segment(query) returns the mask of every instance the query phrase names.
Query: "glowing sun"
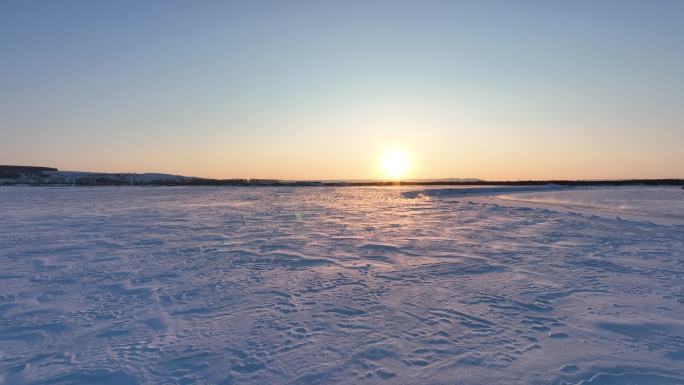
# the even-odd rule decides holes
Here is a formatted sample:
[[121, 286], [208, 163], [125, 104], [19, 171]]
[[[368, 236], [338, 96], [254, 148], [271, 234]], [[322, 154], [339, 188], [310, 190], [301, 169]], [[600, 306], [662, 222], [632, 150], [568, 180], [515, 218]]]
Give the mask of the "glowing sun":
[[381, 155], [380, 162], [380, 168], [385, 178], [397, 180], [405, 176], [410, 166], [410, 159], [406, 152], [396, 149], [388, 149]]

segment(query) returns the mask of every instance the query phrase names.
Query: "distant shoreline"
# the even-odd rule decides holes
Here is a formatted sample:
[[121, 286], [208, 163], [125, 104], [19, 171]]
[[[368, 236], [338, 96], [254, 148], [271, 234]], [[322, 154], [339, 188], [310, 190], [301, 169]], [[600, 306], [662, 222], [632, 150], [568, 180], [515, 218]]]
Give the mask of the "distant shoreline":
[[684, 179], [637, 179], [635, 180], [598, 180], [594, 181], [576, 180], [540, 180], [518, 181], [491, 181], [469, 182], [421, 182], [399, 181], [357, 182], [328, 182], [306, 181], [282, 181], [267, 183], [247, 181], [243, 182], [216, 180], [184, 181], [154, 181], [147, 183], [125, 183], [101, 181], [72, 183], [8, 182], [0, 181], [0, 186], [15, 187], [387, 187], [410, 186], [535, 186], [552, 185], [574, 187], [625, 186], [661, 186], [684, 187]]
[[550, 185], [573, 186], [634, 186], [638, 185], [653, 186], [684, 186], [684, 179], [673, 178], [651, 179], [589, 180], [563, 180], [559, 179], [545, 180], [489, 181], [477, 179], [459, 179], [455, 178], [394, 181], [342, 181], [330, 181], [259, 179], [218, 179], [182, 176], [178, 175], [155, 173], [107, 173], [68, 171], [60, 171], [56, 168], [28, 166], [0, 165], [0, 186], [51, 186], [55, 187], [64, 186], [221, 186], [306, 187], [325, 186], [329, 187], [396, 186], [521, 186]]
[[413, 182], [409, 181], [403, 182], [370, 182], [348, 183], [349, 186], [393, 186], [397, 185], [404, 186], [519, 186], [542, 185], [581, 186], [636, 186], [640, 185], [655, 186], [684, 186], [684, 179], [631, 179], [627, 180], [532, 180], [510, 181], [494, 181], [438, 182]]

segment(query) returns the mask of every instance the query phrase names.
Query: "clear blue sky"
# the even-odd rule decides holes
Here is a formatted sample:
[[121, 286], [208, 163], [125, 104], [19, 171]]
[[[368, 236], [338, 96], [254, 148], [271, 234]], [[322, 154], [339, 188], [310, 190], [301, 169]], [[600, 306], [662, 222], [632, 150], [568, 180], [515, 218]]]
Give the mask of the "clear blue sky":
[[401, 149], [411, 158], [408, 177], [477, 177], [491, 179], [564, 178], [684, 177], [684, 1], [630, 0], [550, 1], [63, 1], [4, 0], [0, 4], [0, 164], [36, 164], [75, 170], [168, 172], [203, 176], [326, 179], [382, 177], [375, 166], [384, 148]]

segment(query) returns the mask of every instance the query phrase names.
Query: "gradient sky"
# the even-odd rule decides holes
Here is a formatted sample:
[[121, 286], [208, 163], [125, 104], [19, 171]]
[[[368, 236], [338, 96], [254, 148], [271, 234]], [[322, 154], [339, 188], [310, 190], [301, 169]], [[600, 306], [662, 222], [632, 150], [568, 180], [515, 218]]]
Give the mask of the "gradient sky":
[[283, 1], [139, 1], [5, 0], [0, 3], [0, 164], [45, 165], [67, 170], [165, 172], [195, 176], [300, 179], [361, 179], [378, 177], [378, 157], [384, 148], [404, 148], [413, 160], [408, 178], [469, 177], [503, 179], [684, 177], [684, 1], [627, 0], [547, 1]]

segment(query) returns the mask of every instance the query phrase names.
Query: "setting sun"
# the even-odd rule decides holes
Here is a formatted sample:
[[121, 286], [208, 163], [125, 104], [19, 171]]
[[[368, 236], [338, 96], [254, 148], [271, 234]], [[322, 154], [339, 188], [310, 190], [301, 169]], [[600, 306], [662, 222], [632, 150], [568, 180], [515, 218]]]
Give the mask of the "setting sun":
[[405, 176], [410, 166], [410, 160], [406, 152], [396, 149], [388, 149], [382, 155], [380, 161], [380, 168], [385, 178], [396, 180]]

